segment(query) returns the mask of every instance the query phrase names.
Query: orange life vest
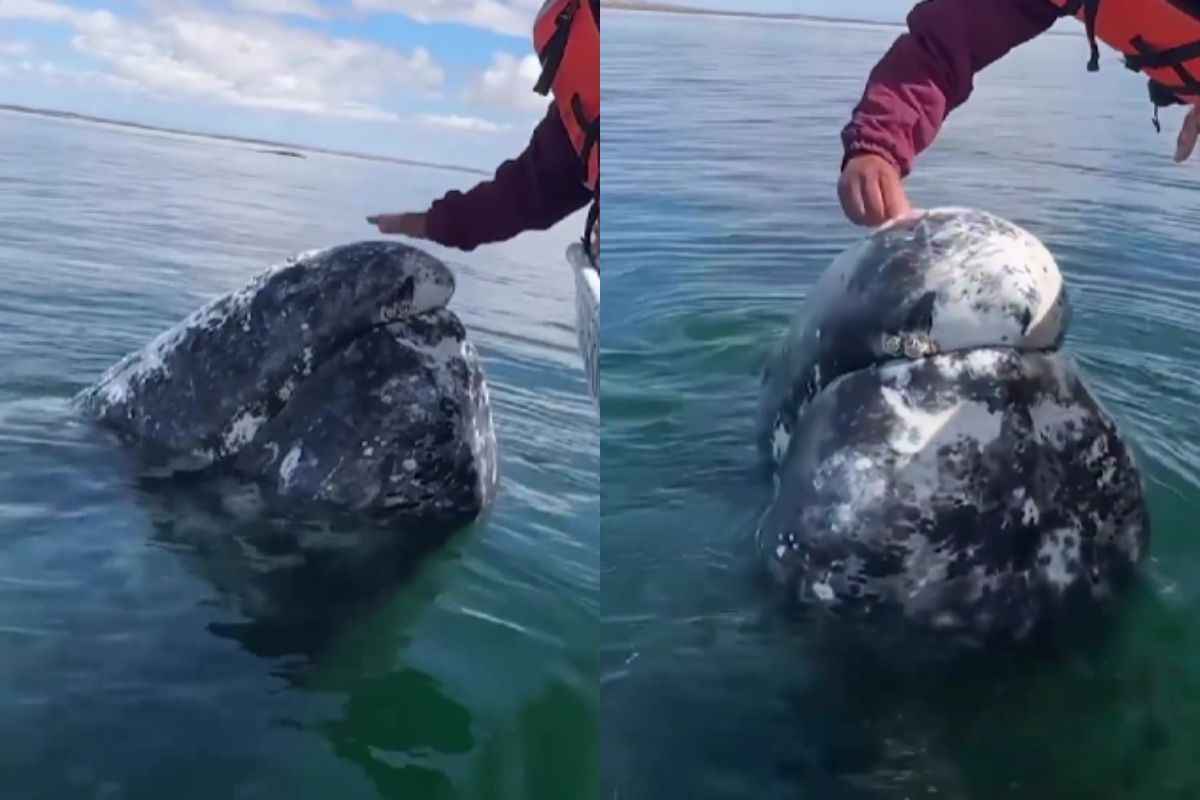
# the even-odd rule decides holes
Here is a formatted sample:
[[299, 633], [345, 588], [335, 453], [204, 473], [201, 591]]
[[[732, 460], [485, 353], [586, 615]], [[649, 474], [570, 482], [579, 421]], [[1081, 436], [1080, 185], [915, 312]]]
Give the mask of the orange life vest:
[[1182, 98], [1190, 96], [1200, 100], [1200, 5], [1197, 0], [1050, 0], [1067, 16], [1075, 16], [1084, 22], [1091, 50], [1088, 71], [1098, 71], [1099, 65], [1098, 38], [1123, 54], [1127, 68], [1145, 73], [1149, 79], [1150, 96], [1155, 108], [1154, 125], [1158, 128], [1157, 111], [1159, 107], [1186, 102]]
[[552, 91], [561, 120], [583, 168], [583, 183], [594, 194], [594, 202], [589, 213], [583, 244], [591, 256], [592, 230], [598, 219], [600, 166], [599, 160], [600, 110], [600, 32], [599, 21], [593, 12], [591, 0], [547, 0], [535, 18], [533, 33], [534, 46], [542, 66], [542, 73], [533, 90], [543, 96]]

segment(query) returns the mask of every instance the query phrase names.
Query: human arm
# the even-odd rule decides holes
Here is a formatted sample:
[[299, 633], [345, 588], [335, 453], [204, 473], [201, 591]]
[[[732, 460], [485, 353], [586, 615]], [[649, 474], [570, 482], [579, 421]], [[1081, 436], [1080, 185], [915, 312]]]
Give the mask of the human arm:
[[593, 195], [582, 183], [582, 166], [562, 124], [555, 106], [551, 103], [546, 114], [535, 129], [525, 150], [518, 157], [503, 162], [490, 180], [481, 182], [466, 192], [452, 190], [436, 201], [423, 213], [384, 215], [369, 219], [385, 233], [403, 233], [430, 239], [446, 246], [469, 251], [482, 244], [506, 240], [526, 231], [547, 229], [587, 205]]
[[925, 0], [914, 7], [907, 17], [908, 31], [899, 37], [870, 73], [865, 89], [841, 135], [844, 153], [838, 191], [847, 215], [860, 224], [877, 224], [909, 208], [900, 181], [911, 172], [915, 158], [932, 143], [949, 113], [966, 101], [972, 93], [975, 75], [1016, 47], [1049, 29], [1061, 13], [1049, 0]]

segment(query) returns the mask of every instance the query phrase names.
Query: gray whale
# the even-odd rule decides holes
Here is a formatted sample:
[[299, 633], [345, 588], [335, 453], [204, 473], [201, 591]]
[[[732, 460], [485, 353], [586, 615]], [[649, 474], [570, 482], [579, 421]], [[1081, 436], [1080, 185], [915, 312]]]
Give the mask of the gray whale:
[[984, 212], [938, 208], [886, 225], [843, 253], [819, 280], [786, 337], [765, 366], [757, 424], [757, 442], [772, 471], [777, 490], [755, 533], [760, 558], [788, 601], [862, 619], [893, 612], [927, 630], [951, 633], [969, 640], [1019, 640], [1073, 608], [1096, 608], [1126, 582], [1149, 548], [1150, 521], [1138, 466], [1112, 418], [1090, 392], [1073, 360], [1061, 349], [1071, 312], [1061, 274], [1050, 252], [1028, 232]]
[[75, 399], [77, 407], [134, 449], [145, 474], [166, 475], [219, 469], [254, 480], [278, 507], [300, 512], [321, 508], [427, 521], [470, 522], [490, 504], [497, 486], [497, 453], [487, 383], [475, 349], [458, 317], [446, 307], [456, 288], [452, 273], [443, 263], [420, 250], [400, 243], [367, 241], [303, 253], [265, 271], [241, 289], [212, 300], [140, 350], [123, 358]]

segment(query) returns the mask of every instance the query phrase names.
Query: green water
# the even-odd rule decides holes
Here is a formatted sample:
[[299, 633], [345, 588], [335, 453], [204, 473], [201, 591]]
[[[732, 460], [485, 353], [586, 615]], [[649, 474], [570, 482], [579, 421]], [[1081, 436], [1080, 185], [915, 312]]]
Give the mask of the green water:
[[1107, 631], [1089, 631], [1071, 648], [985, 656], [934, 669], [900, 668], [908, 653], [868, 653], [842, 646], [829, 632], [777, 612], [753, 563], [753, 530], [771, 492], [751, 441], [759, 368], [817, 276], [860, 232], [839, 216], [835, 186], [841, 155], [838, 136], [868, 71], [898, 30], [614, 13], [606, 17], [602, 80], [605, 115], [605, 305], [602, 318], [603, 482], [602, 786], [605, 798], [1180, 798], [1200, 795], [1200, 634], [1197, 521], [1200, 517], [1200, 343], [1196, 167], [1171, 164], [1179, 111], [1164, 114], [1164, 134], [1154, 135], [1143, 81], [1108, 57], [1099, 76], [1085, 73], [1086, 46], [1080, 38], [1036, 40], [978, 78], [975, 98], [953, 118], [908, 185], [914, 204], [974, 206], [1010, 218], [1046, 241], [1065, 273], [1075, 314], [1066, 344], [1135, 448], [1146, 479], [1155, 529], [1145, 581]]
[[[233, 507], [138, 482], [116, 449], [74, 418], [66, 401], [127, 351], [134, 350], [207, 300], [297, 251], [373, 237], [365, 215], [419, 206], [451, 187], [467, 188], [477, 177], [311, 154], [306, 160], [280, 158], [245, 146], [0, 114], [0, 365], [0, 798], [551, 798], [595, 796], [598, 705], [596, 642], [599, 571], [599, 430], [573, 344], [571, 276], [561, 257], [576, 228], [533, 235], [467, 255], [429, 248], [447, 259], [459, 280], [453, 303], [480, 349], [489, 380], [501, 453], [501, 495], [488, 517], [409, 570], [377, 580], [368, 601], [348, 605], [324, 582], [301, 575], [284, 593], [255, 579], [254, 567], [229, 544], [242, 522]], [[303, 616], [303, 625], [279, 625], [279, 608]]]

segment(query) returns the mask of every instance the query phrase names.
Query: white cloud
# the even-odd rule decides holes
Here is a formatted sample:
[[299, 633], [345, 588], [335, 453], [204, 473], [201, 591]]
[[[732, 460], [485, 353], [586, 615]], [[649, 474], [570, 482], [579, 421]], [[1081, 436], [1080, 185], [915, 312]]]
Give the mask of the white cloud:
[[45, 0], [5, 0], [0, 3], [0, 18], [37, 20], [46, 21], [66, 21], [69, 16], [79, 13]]
[[498, 124], [482, 118], [458, 115], [448, 115], [426, 114], [419, 117], [420, 121], [427, 126], [471, 133], [497, 133], [508, 129], [512, 126]]
[[401, 87], [430, 93], [442, 85], [446, 75], [427, 50], [418, 47], [407, 55], [373, 43], [330, 37], [256, 17], [232, 17], [191, 9], [160, 5], [145, 23], [135, 23], [103, 11], [84, 13], [44, 0], [0, 0], [0, 16], [63, 22], [75, 28], [74, 48], [105, 63], [115, 78], [167, 97], [187, 95], [234, 105], [369, 120], [394, 120], [399, 117], [380, 106]]
[[53, 86], [70, 85], [81, 87], [94, 87], [99, 86], [126, 91], [136, 91], [141, 88], [133, 82], [107, 73], [85, 70], [63, 68], [50, 61], [34, 61], [26, 59], [16, 64], [16, 70], [27, 75], [34, 76]]
[[542, 4], [542, 0], [352, 0], [353, 7], [361, 11], [401, 13], [423, 23], [450, 22], [473, 26], [512, 36], [531, 37], [534, 16]]
[[490, 66], [475, 78], [466, 91], [466, 99], [472, 103], [530, 112], [544, 112], [550, 99], [532, 91], [541, 71], [539, 60], [533, 53], [520, 58], [507, 53], [496, 53]]
[[329, 14], [314, 0], [232, 0], [233, 7], [243, 11], [282, 15], [293, 15], [322, 20], [329, 18]]
[[0, 0], [0, 19], [16, 19], [49, 22], [60, 22], [76, 26], [89, 25], [99, 27], [116, 23], [116, 19], [110, 12], [103, 10], [85, 12], [48, 0]]
[[31, 54], [33, 50], [32, 46], [28, 42], [16, 41], [0, 41], [0, 56], [19, 57], [27, 56]]

